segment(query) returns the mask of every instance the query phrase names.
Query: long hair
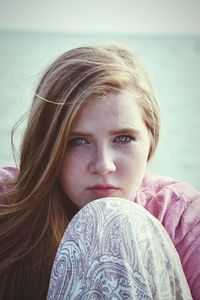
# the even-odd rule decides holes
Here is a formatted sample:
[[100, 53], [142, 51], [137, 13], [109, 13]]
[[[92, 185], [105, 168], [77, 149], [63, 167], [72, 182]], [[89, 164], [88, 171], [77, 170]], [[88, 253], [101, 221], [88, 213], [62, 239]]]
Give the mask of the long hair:
[[135, 56], [128, 49], [114, 45], [110, 45], [103, 47], [82, 47], [71, 50], [58, 57], [48, 68], [39, 82], [33, 101], [20, 152], [20, 163], [18, 173], [14, 180], [2, 197], [7, 198], [9, 204], [1, 205], [0, 218], [0, 283], [0, 299], [45, 299], [47, 292], [51, 269], [57, 248], [68, 223], [78, 210], [66, 196], [58, 182], [58, 176], [65, 153], [69, 132], [75, 117], [81, 106], [88, 101], [96, 101], [109, 93], [117, 93], [128, 88], [137, 94], [144, 121], [148, 129], [151, 140], [148, 160], [155, 151], [159, 136], [159, 112], [152, 88], [147, 75]]

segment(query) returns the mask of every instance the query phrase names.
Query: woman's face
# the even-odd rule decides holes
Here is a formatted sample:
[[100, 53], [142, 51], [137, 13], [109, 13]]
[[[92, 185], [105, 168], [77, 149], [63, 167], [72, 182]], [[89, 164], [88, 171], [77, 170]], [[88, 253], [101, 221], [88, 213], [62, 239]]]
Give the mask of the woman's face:
[[71, 129], [65, 156], [62, 166], [59, 178], [61, 186], [66, 194], [71, 200], [75, 204], [80, 208], [94, 199], [113, 196], [130, 199], [134, 199], [143, 177], [146, 165], [150, 144], [148, 131], [144, 123], [139, 106], [133, 95], [124, 93], [114, 94], [109, 94], [101, 100], [91, 103], [86, 104], [79, 112]]

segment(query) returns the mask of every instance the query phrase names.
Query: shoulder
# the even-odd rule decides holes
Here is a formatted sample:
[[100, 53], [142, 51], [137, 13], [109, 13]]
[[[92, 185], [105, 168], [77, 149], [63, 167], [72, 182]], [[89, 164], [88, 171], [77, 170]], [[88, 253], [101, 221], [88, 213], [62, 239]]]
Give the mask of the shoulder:
[[1, 185], [5, 184], [15, 178], [18, 172], [18, 169], [15, 167], [0, 167], [0, 181]]
[[184, 224], [184, 229], [182, 232], [183, 235], [187, 233], [191, 228], [194, 224], [198, 224], [200, 221], [200, 192], [196, 190], [193, 186], [188, 183], [176, 180], [169, 177], [159, 176], [148, 172], [145, 175], [139, 191], [136, 198], [136, 202], [140, 203], [151, 213], [157, 218], [158, 218], [167, 230], [171, 238], [174, 240], [176, 234], [176, 242], [178, 243], [182, 236], [177, 237], [177, 230]]
[[11, 166], [7, 167], [0, 167], [0, 176], [1, 180], [2, 178], [15, 177], [18, 171], [19, 170], [15, 167]]
[[19, 170], [15, 167], [0, 167], [0, 196], [1, 194], [0, 201], [1, 205], [2, 203], [6, 202], [3, 195], [9, 188], [10, 184], [14, 181], [17, 175], [18, 171]]

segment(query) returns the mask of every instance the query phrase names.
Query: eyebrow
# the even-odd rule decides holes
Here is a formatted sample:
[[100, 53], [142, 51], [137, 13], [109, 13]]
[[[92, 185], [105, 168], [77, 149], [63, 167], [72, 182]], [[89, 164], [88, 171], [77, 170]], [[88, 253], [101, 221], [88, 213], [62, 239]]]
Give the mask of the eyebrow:
[[[129, 127], [127, 128], [122, 128], [114, 130], [109, 131], [109, 135], [128, 134], [139, 134], [140, 132], [141, 131], [135, 128], [131, 128]], [[73, 131], [70, 134], [70, 136], [83, 136], [81, 137], [88, 136], [86, 137], [90, 136], [94, 135], [90, 132]]]

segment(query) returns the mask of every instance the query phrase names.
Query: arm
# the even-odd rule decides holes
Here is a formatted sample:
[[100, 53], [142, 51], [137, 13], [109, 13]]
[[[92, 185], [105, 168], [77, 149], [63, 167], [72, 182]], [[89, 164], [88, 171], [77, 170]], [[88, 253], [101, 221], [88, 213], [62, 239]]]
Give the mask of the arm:
[[150, 177], [148, 173], [148, 177], [138, 196], [137, 201], [143, 203], [146, 209], [158, 219], [159, 219], [167, 231], [176, 248], [182, 263], [183, 269], [192, 293], [193, 299], [196, 300], [200, 299], [200, 193], [187, 183], [175, 181], [166, 177]]
[[192, 294], [194, 300], [200, 299], [200, 219], [199, 221], [200, 215], [200, 197], [193, 200], [189, 207], [184, 212], [180, 221], [180, 224], [176, 231], [176, 234], [182, 236], [182, 239], [177, 243], [176, 248], [179, 254], [185, 274], [191, 290]]

